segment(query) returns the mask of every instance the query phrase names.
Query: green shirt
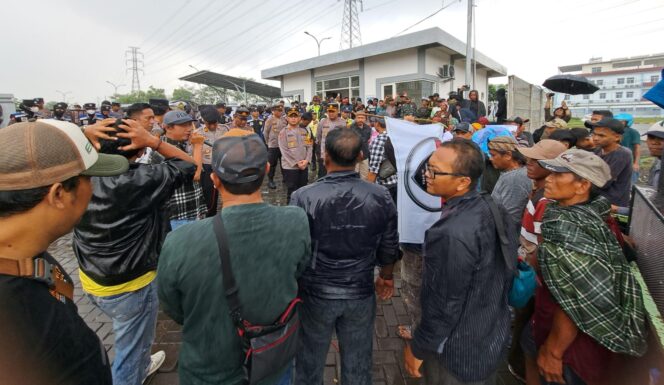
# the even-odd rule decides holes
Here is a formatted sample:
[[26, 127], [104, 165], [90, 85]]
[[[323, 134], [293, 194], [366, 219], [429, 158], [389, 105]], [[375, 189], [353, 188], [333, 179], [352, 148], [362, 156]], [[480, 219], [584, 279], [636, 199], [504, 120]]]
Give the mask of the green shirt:
[[640, 144], [640, 136], [639, 132], [635, 129], [630, 127], [626, 127], [621, 141], [621, 145], [631, 150], [634, 158], [635, 145]]
[[[169, 234], [162, 249], [157, 273], [159, 297], [162, 308], [176, 322], [183, 325], [183, 341], [179, 357], [179, 370], [180, 384], [242, 384], [243, 373], [241, 364], [243, 357], [241, 342], [230, 317], [222, 282], [221, 264], [212, 219], [208, 218], [181, 227]], [[272, 324], [297, 294], [297, 280], [311, 256], [309, 225], [305, 212], [299, 207], [277, 207], [262, 203], [225, 207], [221, 213], [228, 236], [231, 264], [238, 288], [244, 318], [256, 324]], [[263, 383], [273, 383], [275, 379]]]

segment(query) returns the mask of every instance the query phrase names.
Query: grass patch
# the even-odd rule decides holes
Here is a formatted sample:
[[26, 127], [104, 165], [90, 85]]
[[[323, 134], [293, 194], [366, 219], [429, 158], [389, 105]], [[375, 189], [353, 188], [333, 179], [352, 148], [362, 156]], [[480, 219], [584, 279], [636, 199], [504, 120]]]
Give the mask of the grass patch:
[[652, 124], [658, 122], [664, 118], [661, 117], [638, 117], [634, 118], [634, 123], [637, 124]]

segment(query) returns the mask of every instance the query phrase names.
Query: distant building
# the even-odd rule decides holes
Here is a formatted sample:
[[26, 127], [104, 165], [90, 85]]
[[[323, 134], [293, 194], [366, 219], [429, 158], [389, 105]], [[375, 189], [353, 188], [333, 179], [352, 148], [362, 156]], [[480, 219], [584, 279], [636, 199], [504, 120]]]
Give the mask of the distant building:
[[[325, 97], [338, 95], [362, 98], [363, 102], [374, 97], [382, 99], [405, 92], [417, 103], [419, 98], [429, 96], [436, 92], [446, 99], [450, 91], [455, 90], [464, 84], [466, 45], [462, 42], [439, 28], [433, 28], [296, 62], [262, 70], [262, 78], [281, 82], [282, 96], [309, 102], [314, 95]], [[488, 78], [506, 76], [506, 68], [478, 51], [475, 51], [476, 65], [474, 88], [478, 90], [480, 98], [486, 103], [488, 96]]]
[[606, 109], [611, 110], [614, 114], [624, 112], [637, 116], [662, 116], [664, 111], [647, 100], [643, 99], [643, 95], [660, 80], [661, 72], [664, 67], [664, 53], [651, 55], [614, 59], [605, 61], [600, 58], [593, 58], [587, 63], [559, 67], [560, 73], [574, 73], [579, 74], [587, 78], [599, 87], [598, 91], [591, 95], [556, 95], [557, 106], [565, 99], [573, 115], [579, 117], [590, 113], [594, 110]]

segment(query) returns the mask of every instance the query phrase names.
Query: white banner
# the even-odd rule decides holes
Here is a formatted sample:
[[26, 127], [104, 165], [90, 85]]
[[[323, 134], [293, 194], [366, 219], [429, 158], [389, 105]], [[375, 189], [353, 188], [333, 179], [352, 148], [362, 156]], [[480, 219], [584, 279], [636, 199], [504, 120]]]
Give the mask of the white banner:
[[399, 241], [405, 243], [424, 244], [424, 234], [440, 217], [441, 198], [428, 194], [419, 187], [413, 178], [415, 172], [423, 160], [427, 158], [436, 148], [436, 141], [440, 141], [443, 137], [444, 131], [441, 124], [420, 125], [399, 119], [386, 118], [387, 133], [394, 147], [398, 173], [398, 192], [397, 196]]

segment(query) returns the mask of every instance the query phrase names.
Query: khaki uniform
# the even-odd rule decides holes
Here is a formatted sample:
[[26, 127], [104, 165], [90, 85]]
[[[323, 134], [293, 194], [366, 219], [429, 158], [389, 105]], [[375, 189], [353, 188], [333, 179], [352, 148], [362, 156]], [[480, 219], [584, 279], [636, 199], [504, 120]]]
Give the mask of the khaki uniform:
[[280, 131], [278, 141], [281, 154], [281, 165], [283, 170], [289, 170], [300, 169], [296, 166], [298, 162], [304, 160], [310, 161], [313, 148], [313, 141], [309, 134], [309, 132], [304, 128], [298, 126], [294, 128], [287, 127]]
[[279, 148], [278, 138], [281, 130], [287, 126], [287, 123], [285, 117], [278, 118], [274, 116], [270, 116], [265, 123], [264, 130], [264, 137], [266, 141], [269, 148]]
[[328, 118], [325, 118], [320, 121], [317, 128], [316, 136], [316, 140], [320, 145], [320, 158], [323, 159], [325, 154], [325, 140], [327, 135], [332, 129], [339, 128], [346, 128], [347, 122], [343, 119], [338, 117], [333, 121]]
[[[229, 129], [224, 125], [218, 125], [217, 129], [213, 131], [206, 128], [204, 126], [196, 130], [196, 132], [204, 136], [206, 141], [213, 143], [218, 139], [222, 137]], [[205, 144], [203, 146], [203, 156], [202, 160], [203, 164], [211, 165], [212, 147]]]

